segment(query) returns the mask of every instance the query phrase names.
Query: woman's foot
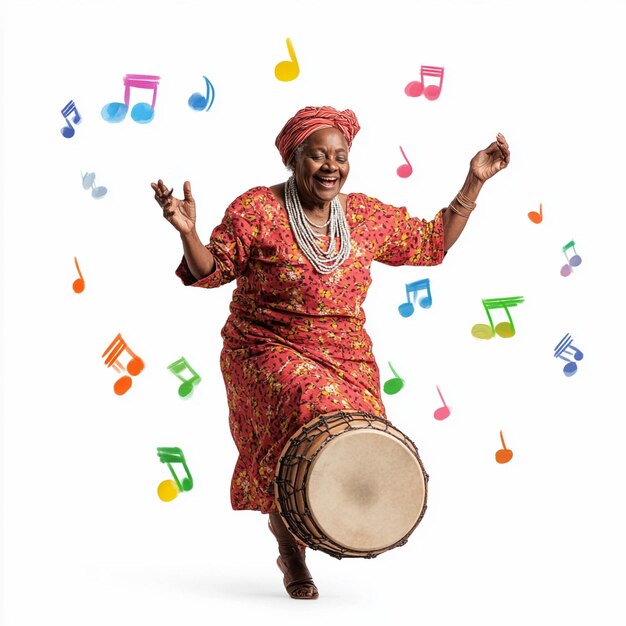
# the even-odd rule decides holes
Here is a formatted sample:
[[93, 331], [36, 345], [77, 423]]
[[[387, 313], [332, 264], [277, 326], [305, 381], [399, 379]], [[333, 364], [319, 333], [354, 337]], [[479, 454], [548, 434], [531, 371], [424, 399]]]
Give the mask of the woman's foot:
[[284, 586], [291, 598], [298, 599], [315, 599], [320, 596], [305, 562], [305, 548], [300, 545], [286, 527], [279, 513], [270, 513], [268, 522], [269, 528], [278, 541], [279, 553], [277, 564], [284, 576], [283, 578]]

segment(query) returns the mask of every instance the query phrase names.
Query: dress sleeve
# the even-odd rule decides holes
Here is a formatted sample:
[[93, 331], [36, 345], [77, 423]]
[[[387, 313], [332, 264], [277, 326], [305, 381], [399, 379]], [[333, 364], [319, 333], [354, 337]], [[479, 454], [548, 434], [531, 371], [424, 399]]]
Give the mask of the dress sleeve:
[[227, 284], [245, 272], [248, 262], [251, 246], [258, 232], [256, 213], [254, 209], [254, 196], [252, 190], [243, 194], [233, 201], [226, 210], [223, 220], [213, 231], [209, 242], [206, 246], [213, 255], [215, 260], [215, 267], [212, 273], [198, 280], [192, 275], [184, 255], [175, 273], [185, 285], [212, 288]]
[[445, 255], [444, 248], [443, 214], [446, 209], [441, 209], [430, 222], [416, 217], [410, 217], [406, 207], [396, 207], [382, 203], [374, 198], [368, 198], [372, 205], [372, 218], [375, 223], [373, 229], [377, 248], [374, 255], [375, 260], [388, 265], [416, 265], [424, 266], [441, 264]]

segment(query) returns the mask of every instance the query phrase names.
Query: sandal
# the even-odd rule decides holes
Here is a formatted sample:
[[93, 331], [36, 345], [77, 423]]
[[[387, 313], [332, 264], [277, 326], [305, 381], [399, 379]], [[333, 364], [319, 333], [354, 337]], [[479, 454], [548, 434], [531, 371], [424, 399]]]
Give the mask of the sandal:
[[[283, 583], [288, 594], [294, 599], [317, 599], [319, 594], [305, 562], [305, 547], [300, 547], [297, 541], [287, 529], [282, 520], [279, 513], [272, 513], [268, 522], [268, 527], [277, 540], [280, 555], [277, 559], [277, 564], [283, 575]], [[274, 520], [275, 527], [271, 524]]]

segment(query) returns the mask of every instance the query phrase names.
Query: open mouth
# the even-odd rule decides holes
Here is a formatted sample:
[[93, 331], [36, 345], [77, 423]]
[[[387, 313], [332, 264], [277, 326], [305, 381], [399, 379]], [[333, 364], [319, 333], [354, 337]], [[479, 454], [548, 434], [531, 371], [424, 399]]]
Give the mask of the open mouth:
[[334, 187], [337, 182], [338, 179], [334, 177], [319, 177], [319, 175], [316, 179], [320, 185], [326, 188], [330, 188]]

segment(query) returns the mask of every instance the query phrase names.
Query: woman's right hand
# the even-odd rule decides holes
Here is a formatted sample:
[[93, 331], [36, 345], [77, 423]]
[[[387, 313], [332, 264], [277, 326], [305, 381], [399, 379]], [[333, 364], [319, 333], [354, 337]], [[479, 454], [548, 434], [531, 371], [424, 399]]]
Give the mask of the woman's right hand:
[[157, 183], [151, 183], [151, 186], [155, 192], [155, 199], [163, 211], [163, 217], [169, 221], [181, 234], [187, 234], [195, 230], [196, 212], [195, 201], [191, 193], [190, 181], [185, 181], [183, 187], [184, 198], [181, 200], [171, 195], [173, 190], [169, 190], [160, 178]]

